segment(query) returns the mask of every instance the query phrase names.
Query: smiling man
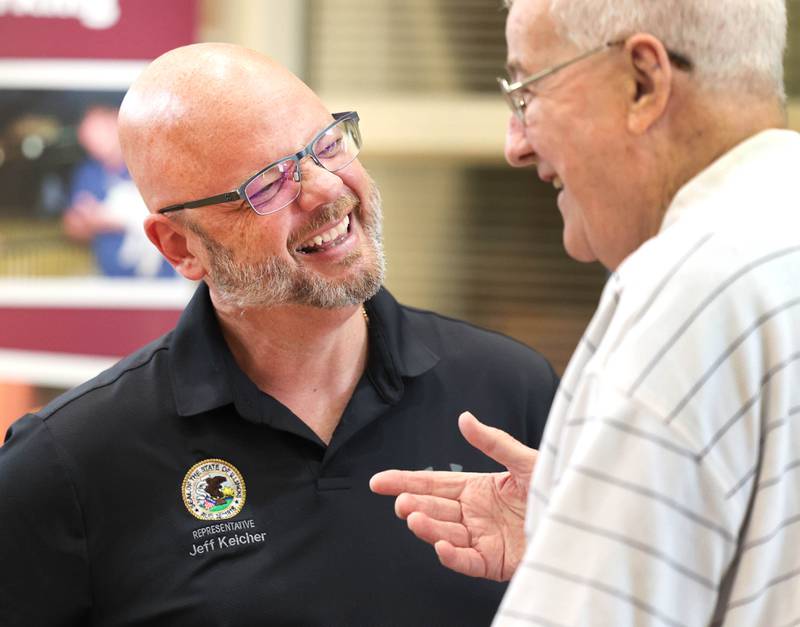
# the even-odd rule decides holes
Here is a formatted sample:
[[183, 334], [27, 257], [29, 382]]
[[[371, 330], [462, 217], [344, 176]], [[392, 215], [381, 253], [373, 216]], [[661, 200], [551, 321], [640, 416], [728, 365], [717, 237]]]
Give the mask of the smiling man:
[[372, 479], [373, 490], [397, 496], [396, 509], [416, 535], [433, 544], [442, 563], [462, 573], [501, 580], [513, 579], [496, 620], [496, 626], [787, 626], [800, 624], [800, 459], [800, 183], [800, 134], [786, 129], [782, 58], [786, 37], [786, 8], [784, 0], [514, 0], [506, 24], [510, 78], [499, 81], [511, 110], [505, 156], [513, 167], [535, 166], [541, 179], [557, 186], [566, 252], [580, 261], [599, 260], [612, 272], [595, 315], [567, 368], [538, 455], [509, 436], [464, 414], [459, 423], [467, 440], [507, 467], [507, 473], [485, 474], [385, 472]]
[[0, 622], [3, 626], [264, 625], [342, 626], [371, 625], [483, 625], [492, 617], [505, 587], [500, 583], [466, 579], [441, 569], [433, 556], [403, 531], [388, 502], [369, 493], [367, 478], [383, 467], [490, 470], [500, 467], [463, 445], [454, 419], [465, 406], [476, 407], [529, 445], [537, 445], [558, 381], [542, 356], [507, 338], [427, 312], [400, 306], [384, 288], [380, 196], [357, 158], [362, 141], [357, 112], [330, 113], [316, 95], [288, 71], [254, 52], [230, 45], [204, 44], [173, 50], [151, 64], [128, 92], [120, 112], [120, 133], [127, 165], [150, 210], [145, 226], [148, 236], [180, 274], [201, 284], [174, 331], [11, 427], [0, 453], [0, 564], [7, 575], [0, 586]]

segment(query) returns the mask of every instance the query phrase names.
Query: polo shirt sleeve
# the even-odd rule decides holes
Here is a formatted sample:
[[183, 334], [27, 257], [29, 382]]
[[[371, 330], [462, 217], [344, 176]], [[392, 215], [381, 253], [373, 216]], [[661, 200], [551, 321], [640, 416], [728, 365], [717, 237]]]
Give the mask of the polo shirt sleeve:
[[85, 531], [75, 488], [63, 463], [63, 457], [45, 422], [38, 416], [28, 415], [14, 423], [7, 433], [6, 442], [0, 449], [0, 606], [0, 625], [7, 627], [49, 627], [87, 624], [90, 603], [88, 558]]

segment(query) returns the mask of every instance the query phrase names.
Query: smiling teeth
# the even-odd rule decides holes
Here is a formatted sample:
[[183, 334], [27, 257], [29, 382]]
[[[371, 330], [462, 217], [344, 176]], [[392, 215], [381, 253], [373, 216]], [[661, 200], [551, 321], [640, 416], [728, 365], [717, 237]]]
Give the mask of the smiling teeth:
[[560, 178], [557, 176], [552, 179], [552, 184], [556, 190], [560, 190], [564, 187], [563, 183]]
[[324, 233], [313, 238], [302, 244], [300, 248], [309, 248], [318, 247], [341, 236], [346, 233], [350, 223], [349, 215], [347, 215], [336, 225]]

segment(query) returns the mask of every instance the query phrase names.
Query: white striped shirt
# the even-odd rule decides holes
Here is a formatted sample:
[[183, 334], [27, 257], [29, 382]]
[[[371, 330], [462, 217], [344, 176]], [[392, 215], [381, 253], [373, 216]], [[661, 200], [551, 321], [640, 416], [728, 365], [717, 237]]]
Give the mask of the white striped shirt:
[[660, 233], [633, 253], [609, 279], [598, 309], [568, 367], [550, 415], [532, 485], [526, 523], [527, 549], [494, 622], [495, 627], [599, 625], [613, 627], [661, 625], [752, 627], [800, 625], [800, 134], [771, 129], [746, 140], [681, 188], [667, 212]]

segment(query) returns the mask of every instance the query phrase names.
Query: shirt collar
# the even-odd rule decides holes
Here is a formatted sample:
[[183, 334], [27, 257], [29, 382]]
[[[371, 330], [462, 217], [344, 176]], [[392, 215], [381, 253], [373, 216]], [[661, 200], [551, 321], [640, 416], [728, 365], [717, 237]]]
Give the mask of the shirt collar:
[[[240, 386], [234, 384], [236, 378], [231, 371], [236, 365], [225, 342], [211, 302], [207, 286], [202, 282], [181, 316], [170, 341], [170, 375], [178, 414], [185, 416], [194, 415], [233, 403], [239, 406]], [[439, 360], [438, 355], [426, 344], [412, 325], [404, 311], [388, 291], [382, 289], [364, 305], [369, 318], [369, 353], [366, 375], [384, 401], [393, 405], [403, 396], [405, 378], [417, 377], [432, 368]]]
[[385, 401], [394, 404], [401, 398], [404, 390], [403, 377], [411, 378], [419, 376], [430, 369], [439, 361], [439, 357], [421, 338], [413, 328], [404, 310], [387, 290], [381, 288], [377, 295], [363, 305], [369, 317], [369, 356], [367, 368], [367, 374], [381, 396]]
[[760, 208], [774, 204], [781, 205], [787, 193], [787, 187], [796, 193], [796, 165], [800, 156], [800, 136], [797, 132], [783, 129], [768, 129], [748, 138], [721, 156], [684, 185], [675, 196], [662, 221], [661, 232], [686, 216], [703, 214], [703, 218], [713, 221], [730, 220], [732, 210], [751, 211], [754, 206]]
[[233, 402], [231, 386], [229, 382], [225, 355], [228, 350], [211, 303], [207, 286], [202, 282], [179, 319], [170, 344], [170, 374], [178, 415], [195, 415]]

